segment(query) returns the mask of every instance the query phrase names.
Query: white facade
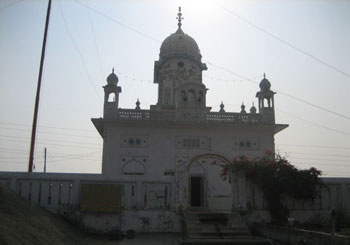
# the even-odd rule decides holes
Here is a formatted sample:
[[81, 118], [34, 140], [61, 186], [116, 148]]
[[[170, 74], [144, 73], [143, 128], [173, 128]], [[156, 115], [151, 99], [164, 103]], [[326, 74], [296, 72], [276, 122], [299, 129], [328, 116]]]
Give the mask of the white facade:
[[[181, 232], [181, 210], [192, 209], [219, 210], [229, 212], [233, 209], [246, 208], [252, 211], [251, 220], [268, 220], [267, 205], [262, 192], [240, 175], [233, 176], [224, 182], [220, 177], [221, 168], [212, 162], [227, 162], [237, 156], [255, 157], [264, 155], [267, 150], [274, 151], [274, 135], [288, 126], [275, 123], [274, 110], [274, 93], [268, 80], [264, 76], [256, 96], [258, 100], [258, 111], [254, 106], [247, 111], [242, 104], [242, 111], [235, 113], [225, 112], [223, 103], [219, 112], [211, 112], [211, 108], [206, 105], [206, 95], [207, 89], [202, 80], [202, 72], [208, 68], [201, 61], [201, 57], [197, 43], [181, 30], [181, 14], [179, 14], [179, 29], [161, 44], [159, 60], [155, 62], [154, 82], [158, 84], [158, 102], [148, 110], [141, 110], [138, 101], [135, 109], [120, 109], [118, 103], [122, 89], [118, 85], [118, 77], [112, 72], [107, 79], [107, 84], [104, 88], [105, 93], [104, 112], [103, 118], [91, 119], [103, 139], [102, 174], [11, 173], [7, 172], [0, 172], [0, 183], [7, 185], [20, 195], [34, 204], [55, 212], [67, 213], [71, 212], [85, 227], [99, 231], [124, 230], [132, 229], [147, 232], [158, 231]], [[284, 200], [293, 217], [302, 222], [319, 214], [327, 219], [332, 208], [350, 213], [350, 180], [345, 178], [323, 178], [325, 185], [315, 202], [298, 202], [288, 199]], [[88, 212], [83, 211], [83, 186], [88, 184], [116, 186], [122, 190], [118, 198], [118, 210], [112, 213]]]
[[[239, 113], [233, 113], [225, 112], [223, 103], [219, 112], [211, 112], [211, 107], [206, 106], [206, 95], [207, 89], [202, 80], [202, 72], [207, 70], [207, 65], [201, 62], [201, 55], [197, 44], [193, 38], [183, 32], [181, 28], [181, 13], [179, 13], [179, 22], [177, 31], [165, 39], [160, 48], [159, 60], [155, 62], [154, 71], [154, 83], [158, 84], [158, 101], [156, 105], [152, 105], [149, 110], [141, 110], [137, 101], [135, 109], [122, 109], [118, 107], [118, 99], [122, 89], [117, 86], [118, 78], [113, 72], [108, 76], [105, 88], [104, 117], [92, 120], [104, 141], [102, 168], [102, 174], [111, 178], [126, 178], [142, 180], [149, 179], [169, 181], [176, 186], [175, 200], [177, 209], [196, 208], [215, 210], [231, 210], [233, 199], [232, 184], [228, 181], [224, 182], [220, 177], [221, 167], [211, 165], [212, 161], [229, 161], [237, 156], [245, 155], [249, 157], [256, 157], [264, 155], [267, 150], [274, 151], [274, 135], [288, 126], [274, 123], [274, 93], [270, 88], [272, 84], [264, 77], [260, 84], [260, 89], [255, 96], [258, 98], [259, 112], [253, 105], [247, 113], [243, 104]], [[115, 100], [110, 102], [109, 98], [114, 95]], [[147, 201], [147, 189], [143, 194]]]

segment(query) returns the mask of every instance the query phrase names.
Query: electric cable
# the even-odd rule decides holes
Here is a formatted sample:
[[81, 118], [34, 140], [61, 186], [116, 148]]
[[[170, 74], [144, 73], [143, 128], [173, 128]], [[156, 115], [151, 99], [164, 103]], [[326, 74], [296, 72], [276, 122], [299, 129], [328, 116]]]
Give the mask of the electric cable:
[[87, 68], [86, 64], [84, 60], [81, 52], [73, 37], [73, 36], [69, 28], [66, 20], [64, 15], [62, 7], [60, 3], [60, 0], [57, 0], [60, 11], [64, 24], [64, 25], [74, 46], [77, 52], [78, 53], [84, 69], [92, 87], [96, 95], [100, 102], [102, 102], [102, 100], [99, 95], [95, 87], [93, 80], [90, 75]]
[[332, 65], [331, 65], [315, 56], [305, 51], [286, 41], [269, 32], [266, 30], [245, 18], [241, 16], [236, 13], [213, 0], [210, 1], [212, 2], [232, 15], [252, 26], [260, 31], [277, 40], [293, 49], [310, 58], [327, 67], [332, 69], [337, 72], [347, 77], [348, 78], [350, 78], [350, 74], [347, 73], [339, 69]]

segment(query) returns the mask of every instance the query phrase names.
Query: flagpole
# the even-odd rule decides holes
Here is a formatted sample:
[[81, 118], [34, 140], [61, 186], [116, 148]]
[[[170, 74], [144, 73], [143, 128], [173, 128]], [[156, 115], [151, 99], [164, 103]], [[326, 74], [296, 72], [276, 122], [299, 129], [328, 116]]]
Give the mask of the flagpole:
[[32, 128], [31, 142], [29, 159], [28, 172], [32, 172], [33, 170], [33, 166], [35, 142], [37, 123], [38, 112], [40, 93], [42, 76], [43, 68], [45, 53], [46, 43], [48, 30], [50, 13], [51, 7], [51, 0], [48, 0], [48, 5], [46, 19], [44, 35], [42, 48], [40, 64], [38, 80], [36, 95], [34, 112]]

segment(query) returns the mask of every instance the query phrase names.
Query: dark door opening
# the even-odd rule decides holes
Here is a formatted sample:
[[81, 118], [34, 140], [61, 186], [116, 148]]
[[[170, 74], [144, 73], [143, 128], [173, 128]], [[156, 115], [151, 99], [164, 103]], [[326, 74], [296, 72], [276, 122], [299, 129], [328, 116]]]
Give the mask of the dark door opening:
[[191, 191], [191, 206], [194, 207], [201, 207], [202, 205], [202, 178], [200, 177], [191, 177], [190, 181]]

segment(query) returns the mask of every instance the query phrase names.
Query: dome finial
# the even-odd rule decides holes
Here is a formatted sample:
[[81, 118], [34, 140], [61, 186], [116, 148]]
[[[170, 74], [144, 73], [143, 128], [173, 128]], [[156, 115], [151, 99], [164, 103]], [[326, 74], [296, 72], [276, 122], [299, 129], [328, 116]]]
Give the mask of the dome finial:
[[112, 69], [112, 73], [114, 73], [114, 66]]
[[246, 113], [244, 102], [242, 102], [241, 108], [241, 112], [239, 113]]
[[181, 28], [182, 23], [181, 22], [183, 19], [181, 11], [181, 7], [179, 7], [179, 11], [177, 15], [179, 17], [175, 18], [178, 19], [178, 27]]
[[223, 100], [220, 105], [220, 111], [218, 112], [224, 113], [225, 112], [224, 107]]
[[141, 108], [140, 107], [140, 103], [139, 98], [137, 98], [135, 110], [140, 110]]
[[264, 72], [263, 76], [265, 80], [266, 77], [266, 74]]

